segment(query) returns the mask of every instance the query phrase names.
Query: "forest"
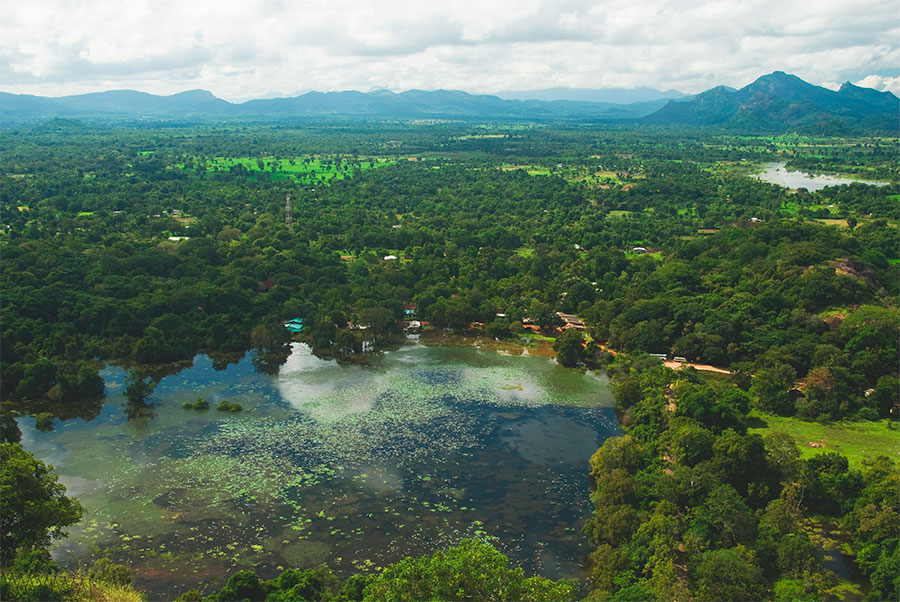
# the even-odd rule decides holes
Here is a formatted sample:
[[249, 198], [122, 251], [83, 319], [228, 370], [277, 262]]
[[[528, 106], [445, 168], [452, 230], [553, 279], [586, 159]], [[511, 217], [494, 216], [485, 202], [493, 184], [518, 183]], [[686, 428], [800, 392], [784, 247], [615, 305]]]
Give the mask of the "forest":
[[[900, 139], [875, 138], [735, 137], [684, 129], [604, 125], [337, 123], [298, 128], [265, 125], [112, 127], [59, 119], [2, 133], [0, 203], [0, 327], [4, 505], [12, 504], [30, 454], [20, 448], [16, 418], [91, 420], [104, 404], [103, 366], [111, 363], [129, 369], [129, 406], [140, 415], [155, 384], [203, 352], [223, 367], [250, 349], [259, 372], [276, 373], [287, 359], [292, 339], [283, 322], [302, 317], [300, 339], [317, 355], [351, 363], [400, 344], [408, 308], [430, 329], [478, 333], [486, 339], [520, 340], [529, 324], [553, 339], [560, 365], [607, 371], [624, 435], [608, 439], [590, 460], [591, 499], [597, 510], [583, 530], [593, 549], [579, 584], [526, 576], [491, 546], [476, 541], [390, 566], [377, 575], [337, 576], [325, 567], [294, 566], [273, 580], [235, 572], [220, 591], [190, 592], [182, 600], [394, 600], [495, 598], [506, 600], [887, 600], [900, 598], [900, 486], [896, 452], [852, 464], [837, 451], [809, 454], [782, 431], [755, 432], [769, 417], [822, 424], [871, 424], [895, 433], [900, 412], [900, 312]], [[81, 516], [76, 503], [45, 473], [41, 487], [54, 489], [37, 534], [3, 523], [3, 564], [16, 574], [55, 570], [45, 553], [52, 540]], [[791, 190], [751, 177], [769, 162], [884, 182]], [[838, 575], [823, 555], [821, 531], [832, 533], [852, 563], [849, 572]], [[722, 373], [664, 367], [658, 355], [716, 366]], [[580, 316], [587, 329], [561, 333], [558, 312]], [[5, 592], [20, 592], [21, 583], [3, 573]], [[118, 582], [116, 567], [100, 566], [96, 573]]]

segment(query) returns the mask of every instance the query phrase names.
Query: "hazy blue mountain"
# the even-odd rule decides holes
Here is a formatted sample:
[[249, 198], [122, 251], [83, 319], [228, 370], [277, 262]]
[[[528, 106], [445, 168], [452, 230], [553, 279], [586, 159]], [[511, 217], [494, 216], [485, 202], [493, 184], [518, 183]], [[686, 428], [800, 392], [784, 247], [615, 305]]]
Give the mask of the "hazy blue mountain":
[[900, 100], [890, 92], [880, 92], [846, 83], [837, 91], [810, 84], [795, 76], [775, 71], [738, 90], [717, 87], [699, 94], [690, 101], [671, 102], [643, 120], [647, 123], [673, 125], [714, 125], [748, 130], [785, 131], [790, 129], [815, 130], [834, 133], [856, 129], [875, 130], [897, 130]]
[[0, 93], [0, 113], [7, 122], [59, 117], [105, 118], [242, 119], [309, 117], [353, 117], [407, 119], [429, 118], [468, 119], [634, 119], [648, 115], [662, 106], [666, 100], [661, 100], [623, 105], [608, 103], [569, 101], [506, 100], [490, 95], [476, 95], [454, 90], [410, 90], [398, 94], [385, 90], [371, 91], [309, 92], [294, 97], [253, 100], [238, 104], [219, 99], [207, 91], [195, 90], [169, 96], [160, 96], [128, 90], [120, 90], [56, 98]]
[[685, 98], [690, 96], [675, 90], [662, 91], [651, 87], [625, 88], [609, 88], [595, 89], [556, 87], [536, 90], [514, 91], [505, 91], [497, 92], [496, 96], [508, 100], [541, 100], [545, 101], [564, 100], [590, 102], [600, 102], [614, 104], [628, 104], [673, 99]]
[[5, 119], [30, 116], [41, 117], [77, 117], [105, 115], [127, 115], [136, 117], [151, 116], [223, 115], [228, 113], [233, 105], [203, 90], [191, 90], [168, 96], [161, 96], [130, 90], [116, 90], [55, 98], [0, 93], [0, 113]]
[[[292, 97], [251, 100], [243, 103], [229, 103], [204, 90], [193, 90], [163, 97], [129, 89], [55, 98], [0, 93], [0, 123], [5, 126], [31, 121], [58, 118], [134, 120], [186, 120], [191, 121], [272, 120], [339, 118], [390, 119], [456, 119], [572, 120], [581, 121], [641, 120], [649, 124], [723, 127], [751, 131], [784, 131], [803, 129], [831, 133], [855, 130], [897, 130], [898, 100], [893, 94], [858, 87], [848, 83], [835, 91], [812, 85], [793, 75], [777, 72], [762, 77], [740, 90], [720, 86], [694, 96], [675, 99], [659, 98], [626, 104], [580, 100], [505, 99], [492, 95], [477, 95], [455, 90], [412, 90], [396, 93], [387, 90], [324, 92], [310, 92]], [[651, 88], [625, 92], [644, 94]]]

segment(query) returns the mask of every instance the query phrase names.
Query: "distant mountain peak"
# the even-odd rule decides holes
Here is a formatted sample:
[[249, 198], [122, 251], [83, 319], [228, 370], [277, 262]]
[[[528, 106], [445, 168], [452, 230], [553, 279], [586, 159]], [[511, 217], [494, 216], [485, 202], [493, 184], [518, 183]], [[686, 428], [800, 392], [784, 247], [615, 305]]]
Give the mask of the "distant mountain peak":
[[811, 84], [792, 74], [776, 71], [760, 77], [750, 84], [736, 91], [720, 86], [701, 93], [690, 102], [670, 103], [645, 119], [652, 124], [712, 125], [770, 131], [813, 130], [828, 133], [845, 133], [857, 128], [872, 131], [897, 131], [898, 99], [892, 95], [846, 83], [837, 92]]
[[202, 89], [194, 89], [180, 92], [170, 95], [170, 98], [188, 98], [200, 100], [218, 100], [218, 98], [210, 91]]

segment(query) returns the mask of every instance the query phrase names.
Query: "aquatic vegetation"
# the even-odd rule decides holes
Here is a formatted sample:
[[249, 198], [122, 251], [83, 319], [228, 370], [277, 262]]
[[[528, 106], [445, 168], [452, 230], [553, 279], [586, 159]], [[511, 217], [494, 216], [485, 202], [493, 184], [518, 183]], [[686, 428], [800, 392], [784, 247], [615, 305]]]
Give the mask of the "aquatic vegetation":
[[200, 397], [193, 402], [187, 401], [182, 404], [183, 409], [192, 409], [200, 411], [207, 410], [210, 406], [209, 401], [202, 397]]
[[[109, 402], [94, 423], [70, 423], [49, 434], [26, 433], [58, 468], [88, 510], [88, 516], [55, 551], [61, 563], [74, 565], [106, 547], [115, 561], [129, 560], [140, 586], [159, 595], [190, 589], [228, 571], [249, 567], [312, 566], [327, 561], [339, 571], [383, 567], [410, 554], [426, 552], [478, 536], [532, 570], [541, 569], [545, 553], [553, 558], [550, 576], [571, 576], [584, 553], [578, 527], [589, 505], [584, 485], [584, 462], [607, 434], [618, 432], [605, 384], [593, 377], [566, 371], [542, 357], [508, 357], [467, 348], [451, 349], [411, 346], [385, 355], [374, 366], [342, 365], [313, 357], [305, 347], [297, 345], [277, 376], [256, 373], [249, 357], [219, 373], [212, 369], [212, 359], [198, 358], [191, 369], [161, 379], [153, 395], [159, 409], [153, 419], [128, 420]], [[248, 407], [253, 411], [227, 416], [222, 412], [183, 413], [180, 408], [186, 396]], [[114, 384], [124, 381], [122, 374], [107, 368], [103, 378]]]

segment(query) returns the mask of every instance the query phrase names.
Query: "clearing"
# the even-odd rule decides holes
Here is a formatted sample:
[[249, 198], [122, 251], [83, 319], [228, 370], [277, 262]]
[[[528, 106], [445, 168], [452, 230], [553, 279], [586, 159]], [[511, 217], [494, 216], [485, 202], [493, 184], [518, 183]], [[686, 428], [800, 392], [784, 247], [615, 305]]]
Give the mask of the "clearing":
[[765, 436], [769, 432], [781, 431], [787, 433], [795, 440], [802, 457], [807, 458], [823, 452], [837, 452], [847, 457], [851, 465], [858, 468], [864, 459], [884, 455], [896, 461], [900, 452], [900, 428], [890, 429], [887, 421], [843, 421], [831, 423], [823, 423], [806, 421], [793, 417], [784, 417], [753, 411], [751, 415], [748, 432]]

